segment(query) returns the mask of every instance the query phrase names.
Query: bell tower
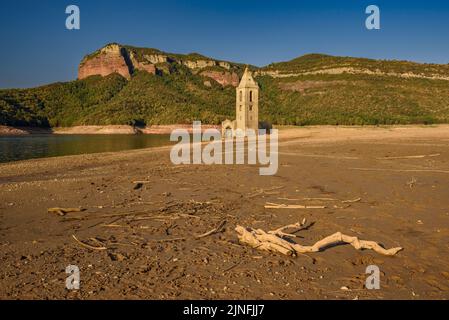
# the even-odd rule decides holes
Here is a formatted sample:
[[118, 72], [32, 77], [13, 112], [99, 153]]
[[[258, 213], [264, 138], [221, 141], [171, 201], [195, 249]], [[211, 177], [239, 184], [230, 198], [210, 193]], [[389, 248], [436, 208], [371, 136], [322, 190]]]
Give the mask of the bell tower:
[[236, 129], [240, 129], [246, 134], [246, 129], [253, 129], [257, 135], [259, 127], [259, 119], [258, 115], [259, 109], [259, 87], [253, 78], [251, 73], [248, 68], [246, 68], [240, 83], [236, 90], [237, 91], [236, 98], [236, 123], [237, 121]]

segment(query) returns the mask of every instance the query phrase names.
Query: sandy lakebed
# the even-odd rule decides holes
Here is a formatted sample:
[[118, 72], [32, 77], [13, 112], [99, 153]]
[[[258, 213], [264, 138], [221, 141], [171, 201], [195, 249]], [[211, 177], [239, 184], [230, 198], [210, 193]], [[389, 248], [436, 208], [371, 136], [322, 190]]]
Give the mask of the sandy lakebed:
[[[275, 176], [259, 176], [259, 166], [192, 165], [176, 166], [169, 161], [170, 147], [33, 160], [0, 164], [0, 299], [449, 299], [449, 125], [429, 126], [362, 128], [334, 127], [288, 128], [280, 131], [279, 170]], [[400, 246], [405, 249], [393, 257], [382, 256], [372, 251], [358, 251], [348, 245], [337, 246], [318, 253], [291, 257], [263, 252], [239, 244], [235, 230], [236, 225], [272, 230], [304, 219], [314, 224], [298, 233], [297, 243], [309, 244], [338, 231], [364, 239], [377, 241], [388, 248]], [[78, 266], [81, 273], [81, 288], [77, 291], [66, 290], [66, 268], [69, 264]], [[381, 272], [381, 290], [368, 290], [364, 287], [368, 265], [377, 265]], [[325, 206], [325, 209], [265, 209], [266, 202]], [[61, 216], [46, 212], [51, 207], [80, 207], [86, 210]], [[224, 229], [208, 236], [196, 238], [224, 222]], [[91, 250], [80, 242], [88, 245], [106, 250]]]

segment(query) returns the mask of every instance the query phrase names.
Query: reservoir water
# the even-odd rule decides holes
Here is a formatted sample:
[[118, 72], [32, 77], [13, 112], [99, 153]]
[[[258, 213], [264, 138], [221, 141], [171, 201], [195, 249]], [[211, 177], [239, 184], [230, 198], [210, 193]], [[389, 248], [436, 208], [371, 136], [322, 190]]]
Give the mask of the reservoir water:
[[86, 154], [148, 148], [167, 145], [171, 144], [169, 135], [27, 135], [25, 136], [0, 136], [0, 162], [7, 162], [30, 159], [71, 155]]

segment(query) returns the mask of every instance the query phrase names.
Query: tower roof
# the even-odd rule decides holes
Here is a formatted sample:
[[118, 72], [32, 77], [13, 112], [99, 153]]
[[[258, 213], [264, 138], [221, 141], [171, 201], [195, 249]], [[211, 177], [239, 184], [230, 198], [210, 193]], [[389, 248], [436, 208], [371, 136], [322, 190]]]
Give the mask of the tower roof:
[[239, 88], [258, 88], [258, 85], [253, 78], [252, 75], [251, 71], [250, 71], [247, 66], [243, 75], [240, 83], [238, 87]]

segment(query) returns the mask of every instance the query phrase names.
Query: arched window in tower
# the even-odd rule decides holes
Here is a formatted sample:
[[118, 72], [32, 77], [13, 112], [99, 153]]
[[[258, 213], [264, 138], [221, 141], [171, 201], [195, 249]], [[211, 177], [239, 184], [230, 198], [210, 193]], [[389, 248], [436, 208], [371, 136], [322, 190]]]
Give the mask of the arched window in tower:
[[242, 102], [242, 91], [240, 91], [239, 94], [239, 101]]
[[249, 97], [251, 103], [252, 101], [253, 103], [253, 93], [254, 92], [250, 91], [250, 99]]

